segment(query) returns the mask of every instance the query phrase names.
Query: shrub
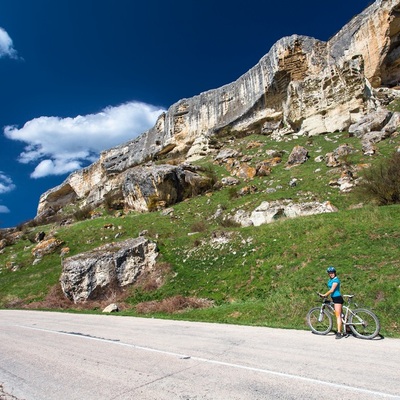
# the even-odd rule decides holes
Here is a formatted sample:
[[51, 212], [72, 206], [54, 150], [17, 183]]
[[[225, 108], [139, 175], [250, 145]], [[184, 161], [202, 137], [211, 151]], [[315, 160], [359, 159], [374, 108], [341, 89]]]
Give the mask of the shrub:
[[228, 195], [229, 199], [232, 200], [239, 197], [239, 193], [237, 189], [238, 188], [229, 188]]
[[186, 297], [179, 295], [164, 299], [160, 301], [152, 301], [140, 303], [136, 305], [136, 311], [140, 314], [156, 313], [158, 312], [171, 314], [184, 311], [190, 309], [208, 308], [213, 306], [213, 302], [207, 299], [203, 299], [191, 297]]
[[167, 277], [171, 272], [172, 268], [170, 263], [164, 262], [158, 262], [150, 271], [146, 271], [139, 276], [135, 284], [135, 287], [141, 288], [143, 292], [149, 292], [154, 291], [163, 286]]
[[191, 226], [191, 231], [194, 232], [202, 232], [206, 231], [207, 227], [206, 224], [203, 220], [195, 222]]
[[80, 209], [76, 210], [73, 216], [77, 221], [82, 221], [88, 219], [90, 219], [91, 215], [92, 208], [90, 206], [86, 206]]
[[159, 206], [161, 199], [155, 194], [148, 196], [147, 205], [148, 211], [151, 212], [157, 211], [159, 208]]
[[212, 165], [206, 165], [204, 168], [204, 173], [210, 180], [210, 186], [213, 186], [218, 180], [217, 174], [216, 173]]
[[365, 170], [362, 175], [362, 180], [357, 190], [358, 194], [379, 205], [388, 205], [400, 203], [400, 152], [394, 152], [390, 158], [380, 163]]

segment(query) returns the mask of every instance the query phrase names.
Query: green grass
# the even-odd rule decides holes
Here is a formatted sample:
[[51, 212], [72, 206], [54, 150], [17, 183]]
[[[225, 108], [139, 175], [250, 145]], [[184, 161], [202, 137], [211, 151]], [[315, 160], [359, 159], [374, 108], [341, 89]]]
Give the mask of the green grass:
[[[367, 206], [350, 209], [361, 200], [350, 194], [341, 194], [338, 189], [328, 186], [331, 180], [340, 176], [340, 169], [335, 170], [313, 160], [333, 150], [343, 143], [351, 144], [358, 151], [345, 161], [352, 166], [375, 162], [382, 156], [387, 156], [400, 142], [399, 138], [379, 143], [379, 156], [366, 158], [361, 153], [359, 140], [336, 133], [328, 135], [276, 143], [266, 136], [255, 135], [237, 140], [232, 146], [252, 155], [251, 166], [263, 160], [267, 149], [285, 150], [282, 163], [274, 167], [270, 176], [241, 182], [238, 188], [251, 184], [259, 190], [251, 195], [232, 197], [229, 187], [176, 204], [172, 216], [164, 216], [159, 212], [141, 214], [131, 213], [121, 217], [106, 215], [98, 219], [82, 221], [66, 227], [50, 225], [36, 228], [15, 244], [4, 249], [0, 255], [0, 307], [19, 307], [45, 299], [52, 288], [58, 285], [61, 272], [61, 260], [58, 252], [47, 256], [33, 266], [32, 243], [27, 239], [39, 231], [52, 232], [70, 248], [70, 255], [78, 254], [106, 243], [138, 236], [141, 231], [147, 230], [147, 237], [157, 242], [160, 251], [159, 262], [167, 263], [172, 267], [164, 285], [150, 292], [134, 286], [127, 290], [126, 306], [121, 315], [138, 315], [134, 306], [143, 301], [160, 300], [179, 295], [213, 300], [216, 306], [205, 309], [193, 309], [177, 313], [156, 313], [150, 315], [156, 317], [300, 329], [306, 329], [305, 316], [309, 308], [317, 304], [316, 291], [325, 291], [327, 278], [325, 271], [329, 264], [337, 267], [344, 294], [355, 294], [357, 304], [373, 309], [381, 320], [383, 336], [400, 338], [400, 249], [400, 205], [380, 207]], [[331, 201], [340, 212], [292, 219], [281, 219], [271, 224], [245, 228], [222, 226], [221, 222], [212, 218], [218, 207], [222, 207], [226, 216], [239, 209], [253, 210], [263, 201], [272, 201], [280, 199]], [[303, 145], [309, 150], [310, 158], [305, 164], [289, 169], [284, 167], [292, 148], [297, 144]], [[212, 159], [205, 159], [198, 163], [211, 166], [218, 178], [230, 175], [223, 166], [212, 165]], [[223, 232], [231, 237], [228, 243], [217, 243], [210, 240], [215, 232]], [[247, 143], [258, 140], [262, 146], [247, 151]], [[293, 177], [298, 179], [297, 187], [290, 187], [288, 183]], [[115, 230], [105, 229], [105, 224], [114, 224]], [[9, 267], [11, 262], [19, 268], [13, 272]], [[275, 193], [268, 193], [266, 188], [276, 188]]]

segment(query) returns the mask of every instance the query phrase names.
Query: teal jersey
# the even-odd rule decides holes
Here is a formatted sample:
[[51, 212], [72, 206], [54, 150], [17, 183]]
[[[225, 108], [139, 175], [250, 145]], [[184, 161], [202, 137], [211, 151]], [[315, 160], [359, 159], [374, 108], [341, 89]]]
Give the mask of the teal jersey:
[[331, 295], [331, 297], [334, 297], [341, 296], [340, 289], [340, 281], [338, 277], [336, 275], [334, 278], [329, 280], [328, 283], [328, 288], [331, 289], [333, 285], [333, 283], [337, 283], [337, 285], [334, 291]]

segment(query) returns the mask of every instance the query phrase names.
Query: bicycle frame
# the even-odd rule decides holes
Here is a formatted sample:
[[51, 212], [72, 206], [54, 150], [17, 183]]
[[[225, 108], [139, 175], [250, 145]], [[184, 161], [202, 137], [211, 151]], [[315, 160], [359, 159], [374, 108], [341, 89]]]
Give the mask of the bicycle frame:
[[[357, 322], [351, 322], [353, 323], [348, 322], [350, 314], [354, 316], [356, 315], [353, 312], [350, 308], [351, 300], [354, 295], [343, 295], [342, 297], [347, 299], [347, 305], [343, 304], [342, 309], [342, 316], [341, 316], [343, 327], [343, 331], [345, 331], [346, 327], [352, 325], [362, 325], [363, 321]], [[321, 314], [322, 314], [325, 307], [328, 312], [332, 315], [336, 317], [333, 301], [326, 299], [324, 299], [322, 304], [321, 307]], [[356, 307], [358, 307], [356, 303], [354, 303]]]

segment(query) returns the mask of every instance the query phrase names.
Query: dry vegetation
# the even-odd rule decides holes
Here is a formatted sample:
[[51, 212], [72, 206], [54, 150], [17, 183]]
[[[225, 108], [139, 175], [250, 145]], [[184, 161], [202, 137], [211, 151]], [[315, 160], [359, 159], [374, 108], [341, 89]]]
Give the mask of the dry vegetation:
[[172, 314], [193, 309], [208, 308], [213, 306], [213, 301], [206, 299], [196, 298], [190, 297], [186, 297], [179, 295], [173, 297], [167, 298], [160, 301], [153, 301], [143, 302], [136, 305], [136, 310], [139, 314], [160, 313], [165, 313]]

